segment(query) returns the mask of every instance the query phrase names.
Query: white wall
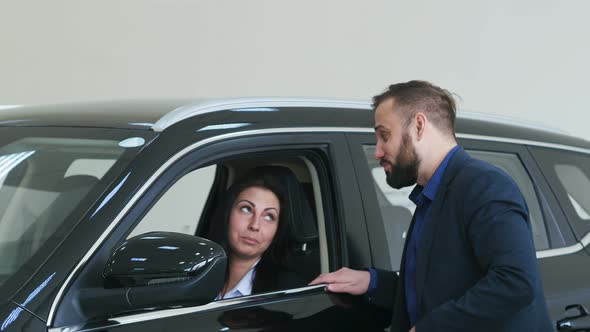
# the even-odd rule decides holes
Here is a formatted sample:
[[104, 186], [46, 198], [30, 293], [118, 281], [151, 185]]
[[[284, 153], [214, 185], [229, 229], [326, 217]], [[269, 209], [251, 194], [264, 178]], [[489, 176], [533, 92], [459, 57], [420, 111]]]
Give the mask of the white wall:
[[0, 0], [0, 104], [32, 104], [69, 101], [140, 98], [272, 95], [334, 97], [367, 99], [390, 83], [417, 78], [430, 80], [460, 95], [462, 109], [508, 115], [567, 130], [573, 134], [590, 139], [590, 100], [585, 87], [590, 73], [590, 21], [588, 17], [590, 2], [586, 0], [543, 1], [472, 1], [367, 1], [191, 0], [82, 0], [22, 1]]

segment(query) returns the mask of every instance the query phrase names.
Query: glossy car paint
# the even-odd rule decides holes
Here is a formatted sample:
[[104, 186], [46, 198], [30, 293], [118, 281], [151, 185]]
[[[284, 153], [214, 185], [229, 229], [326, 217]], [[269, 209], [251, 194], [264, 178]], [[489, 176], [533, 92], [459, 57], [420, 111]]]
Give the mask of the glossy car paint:
[[[160, 103], [140, 103], [55, 106], [48, 110], [20, 108], [12, 113], [3, 112], [0, 126], [23, 126], [51, 130], [56, 127], [82, 127], [115, 128], [145, 132], [150, 138], [149, 142], [85, 214], [47, 260], [39, 262], [32, 278], [23, 281], [23, 286], [0, 307], [0, 321], [6, 322], [6, 330], [28, 330], [47, 325], [52, 328], [64, 327], [57, 321], [49, 321], [51, 308], [59, 291], [81, 259], [97, 242], [129, 202], [153, 175], [182, 150], [194, 146], [199, 150], [215, 144], [216, 155], [267, 144], [273, 146], [287, 143], [273, 140], [280, 138], [293, 144], [327, 144], [330, 148], [335, 177], [337, 219], [343, 221], [335, 247], [340, 248], [333, 269], [343, 266], [358, 268], [374, 265], [386, 265], [383, 252], [387, 247], [384, 237], [371, 237], [366, 225], [376, 224], [367, 218], [365, 212], [375, 207], [368, 203], [361, 205], [359, 186], [368, 185], [361, 181], [357, 183], [357, 170], [347, 145], [347, 135], [372, 132], [372, 112], [368, 110], [315, 107], [274, 107], [270, 104], [266, 110], [230, 109], [208, 113], [181, 121], [158, 133], [152, 132], [150, 128], [161, 116], [182, 105], [184, 100]], [[359, 300], [340, 295], [328, 295], [321, 289], [315, 288], [287, 295], [282, 293], [250, 297], [224, 303], [209, 310], [186, 308], [187, 312], [179, 316], [171, 314], [165, 318], [158, 318], [163, 312], [146, 312], [129, 322], [115, 320], [82, 324], [72, 329], [105, 328], [112, 330], [142, 329], [155, 330], [179, 330], [198, 327], [214, 329], [240, 327], [285, 329], [290, 326], [320, 326], [327, 329], [333, 327], [334, 317], [348, 317], [339, 330], [365, 323], [381, 314], [365, 309]], [[546, 293], [553, 318], [560, 318], [559, 307], [568, 304], [581, 303], [590, 290], [589, 277], [590, 258], [586, 249], [572, 254], [539, 259]], [[457, 131], [466, 138], [485, 141], [504, 141], [519, 144], [524, 142], [590, 152], [590, 144], [583, 140], [534, 128], [460, 117], [457, 122]], [[67, 120], [58, 120], [54, 113], [68, 114]], [[111, 232], [123, 232], [118, 226], [131, 227], [123, 221]], [[18, 308], [25, 309], [13, 319]], [[103, 206], [106, 197], [112, 198]], [[575, 272], [568, 273], [574, 265]]]

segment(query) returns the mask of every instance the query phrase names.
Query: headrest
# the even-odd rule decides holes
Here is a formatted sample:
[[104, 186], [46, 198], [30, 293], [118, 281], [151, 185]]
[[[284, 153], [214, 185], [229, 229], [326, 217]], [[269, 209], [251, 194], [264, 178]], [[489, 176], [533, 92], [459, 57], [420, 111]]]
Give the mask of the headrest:
[[293, 240], [299, 244], [312, 242], [318, 238], [318, 231], [316, 222], [306, 195], [301, 185], [292, 171], [288, 167], [269, 165], [254, 168], [251, 172], [270, 176], [275, 178], [283, 187], [285, 191], [287, 206], [287, 210], [285, 214], [286, 218], [290, 221], [290, 232], [293, 236]]
[[84, 188], [85, 189], [89, 188], [98, 182], [98, 178], [90, 175], [72, 175], [74, 176], [69, 176], [65, 178], [60, 182], [58, 187], [58, 191], [62, 192], [71, 191]]

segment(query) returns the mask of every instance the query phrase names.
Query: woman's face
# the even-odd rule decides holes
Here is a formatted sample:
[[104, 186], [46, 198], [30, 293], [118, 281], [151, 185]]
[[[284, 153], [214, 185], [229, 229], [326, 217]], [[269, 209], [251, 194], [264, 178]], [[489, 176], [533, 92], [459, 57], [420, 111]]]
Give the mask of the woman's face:
[[272, 242], [277, 230], [279, 221], [280, 205], [278, 198], [272, 191], [258, 187], [251, 187], [244, 190], [239, 194], [232, 207], [229, 223], [229, 242], [233, 255], [247, 259], [259, 259]]

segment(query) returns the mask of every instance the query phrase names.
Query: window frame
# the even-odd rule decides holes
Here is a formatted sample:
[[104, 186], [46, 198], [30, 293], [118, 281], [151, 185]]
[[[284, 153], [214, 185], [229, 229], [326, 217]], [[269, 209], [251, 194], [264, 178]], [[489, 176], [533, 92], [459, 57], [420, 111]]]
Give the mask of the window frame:
[[[578, 243], [554, 195], [526, 145], [466, 138], [458, 137], [458, 144], [466, 150], [474, 150], [490, 152], [515, 154], [520, 160], [524, 169], [528, 174], [535, 191], [545, 225], [549, 244], [549, 249], [537, 250], [537, 254], [540, 258], [549, 256], [560, 255], [559, 249], [569, 247]], [[373, 133], [351, 133], [347, 136], [360, 187], [370, 241], [375, 267], [393, 270], [389, 256], [390, 252], [385, 233], [386, 228], [383, 223], [379, 206], [376, 205], [377, 195], [374, 189], [374, 181], [366, 159], [363, 145], [376, 145], [376, 141]]]
[[[22, 291], [32, 287], [33, 289], [44, 282], [46, 276], [40, 277], [38, 271], [43, 269], [45, 265], [55, 259], [53, 253], [61, 249], [64, 242], [68, 241], [71, 234], [80, 228], [80, 224], [89, 217], [90, 213], [95, 207], [95, 202], [102, 192], [118, 181], [119, 174], [124, 172], [142, 152], [144, 148], [150, 144], [156, 136], [153, 132], [138, 130], [126, 130], [114, 128], [92, 128], [32, 126], [28, 127], [2, 127], [0, 134], [0, 141], [8, 145], [20, 138], [26, 137], [71, 138], [75, 139], [122, 140], [132, 137], [142, 137], [146, 142], [141, 146], [129, 149], [120, 156], [117, 160], [63, 221], [58, 229], [54, 232], [21, 269], [7, 280], [7, 282], [0, 286], [0, 301], [12, 298], [22, 302], [26, 299], [26, 296], [20, 300]], [[60, 257], [60, 261], [73, 262], [72, 257]]]
[[524, 169], [528, 174], [536, 193], [545, 225], [550, 248], [542, 250], [537, 250], [537, 255], [543, 256], [553, 250], [557, 250], [577, 244], [577, 241], [568, 222], [565, 217], [552, 190], [526, 145], [521, 144], [487, 141], [483, 140], [467, 139], [459, 138], [459, 144], [466, 150], [475, 150], [488, 152], [505, 153], [511, 153], [516, 155], [520, 160]]
[[564, 220], [568, 220], [570, 225], [578, 240], [580, 241], [590, 234], [590, 223], [583, 221], [573, 209], [572, 205], [567, 198], [567, 192], [563, 186], [554, 168], [556, 163], [551, 162], [549, 156], [543, 154], [551, 154], [560, 155], [560, 161], [563, 158], [575, 161], [575, 165], [579, 165], [579, 158], [590, 158], [590, 154], [546, 147], [535, 147], [529, 147], [530, 151], [547, 181], [551, 186], [552, 192], [558, 202], [558, 204], [564, 215]]
[[[264, 151], [276, 151], [279, 156], [284, 154], [284, 150], [299, 151], [301, 156], [306, 151], [322, 151], [324, 156], [319, 158], [309, 157], [319, 173], [324, 213], [330, 270], [349, 265], [351, 261], [366, 260], [361, 263], [365, 266], [368, 252], [360, 252], [360, 258], [348, 254], [349, 232], [355, 234], [352, 242], [365, 241], [364, 248], [368, 249], [368, 239], [356, 234], [363, 234], [364, 223], [359, 223], [355, 211], [359, 211], [360, 207], [350, 203], [358, 200], [348, 198], [344, 205], [342, 194], [348, 192], [359, 192], [355, 182], [342, 181], [338, 179], [349, 179], [354, 175], [343, 135], [339, 133], [309, 133], [292, 135], [286, 129], [286, 133], [254, 135], [220, 140], [189, 152], [164, 169], [160, 176], [145, 190], [96, 251], [93, 256], [83, 267], [70, 284], [57, 309], [56, 319], [58, 325], [72, 325], [68, 322], [58, 318], [61, 312], [67, 311], [72, 305], [64, 305], [70, 299], [75, 299], [76, 290], [84, 286], [88, 286], [88, 280], [96, 279], [111, 251], [128, 235], [163, 194], [181, 177], [198, 168], [221, 162], [229, 158], [234, 159], [238, 156], [245, 156], [250, 153]], [[363, 248], [357, 244], [355, 248]]]

